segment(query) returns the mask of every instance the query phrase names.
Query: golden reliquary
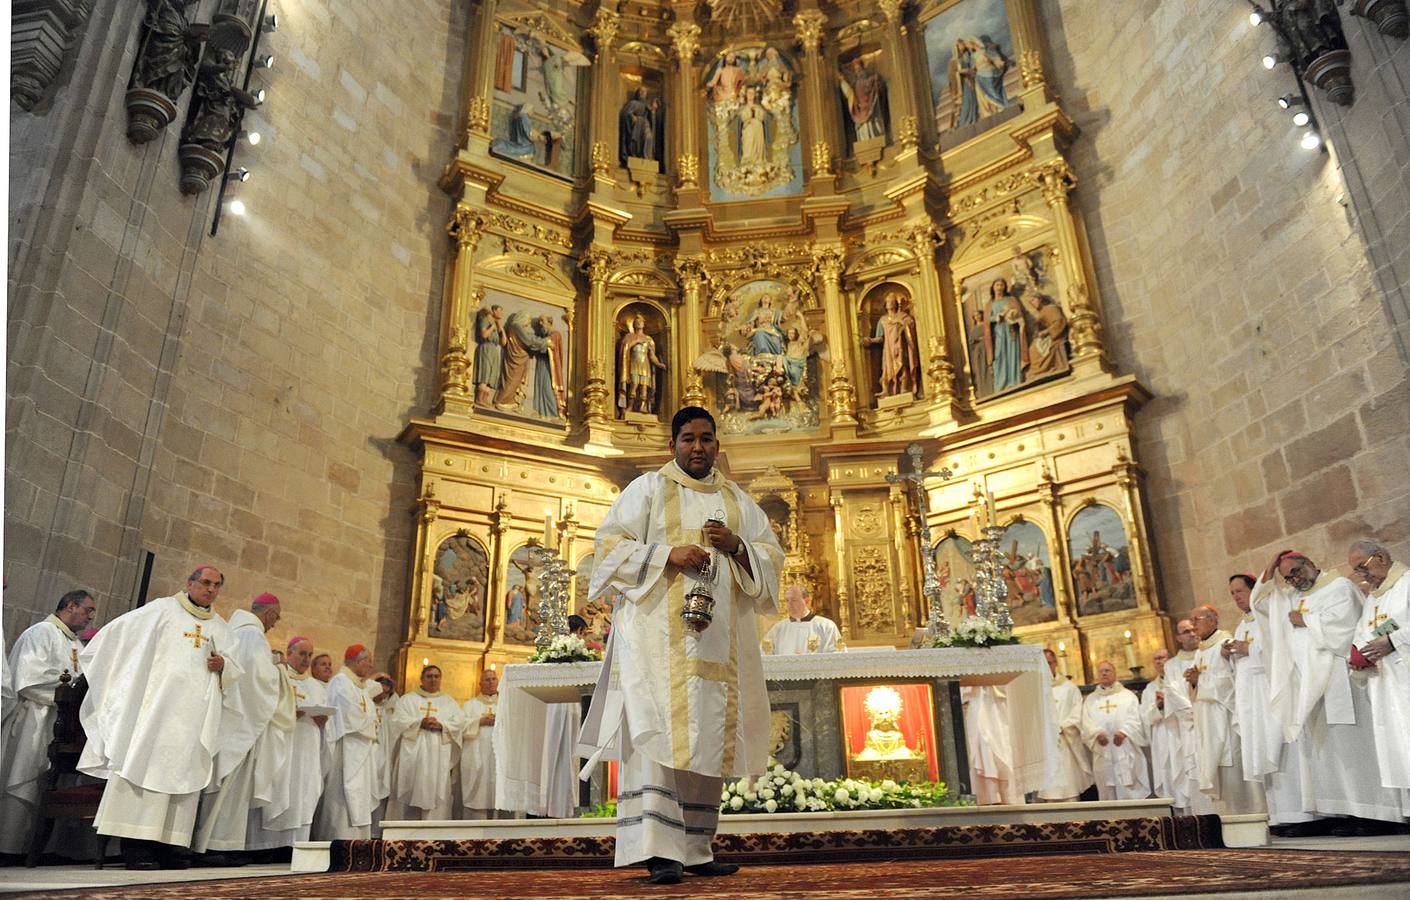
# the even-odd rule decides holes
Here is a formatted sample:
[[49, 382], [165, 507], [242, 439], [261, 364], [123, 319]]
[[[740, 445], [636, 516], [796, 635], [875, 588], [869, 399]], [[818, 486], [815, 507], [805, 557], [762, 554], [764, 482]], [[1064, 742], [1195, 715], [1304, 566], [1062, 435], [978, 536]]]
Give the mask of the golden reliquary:
[[870, 689], [864, 702], [864, 709], [872, 725], [866, 735], [864, 749], [851, 757], [851, 774], [855, 777], [877, 780], [888, 779], [915, 782], [926, 781], [928, 777], [928, 762], [922, 738], [918, 747], [913, 750], [906, 744], [904, 735], [898, 727], [903, 705], [900, 694], [893, 688], [883, 686]]

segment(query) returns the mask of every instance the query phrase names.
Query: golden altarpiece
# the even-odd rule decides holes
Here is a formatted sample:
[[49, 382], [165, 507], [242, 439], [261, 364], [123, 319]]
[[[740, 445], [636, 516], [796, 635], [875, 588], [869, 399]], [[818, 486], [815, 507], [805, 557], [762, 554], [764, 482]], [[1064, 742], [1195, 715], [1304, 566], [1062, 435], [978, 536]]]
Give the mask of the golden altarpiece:
[[422, 472], [403, 675], [414, 675], [426, 659], [446, 665], [449, 691], [468, 696], [480, 666], [520, 660], [532, 652], [538, 612], [531, 545], [549, 539], [578, 573], [574, 606], [600, 634], [611, 620], [611, 599], [584, 604], [595, 529], [623, 484], [665, 461], [671, 414], [683, 404], [702, 404], [718, 416], [724, 469], [762, 502], [787, 550], [786, 580], [810, 586], [814, 608], [836, 619], [849, 646], [905, 645], [925, 617], [914, 499], [887, 481], [914, 440], [953, 478], [930, 482], [929, 520], [947, 616], [954, 622], [972, 601], [970, 543], [989, 515], [1003, 528], [1004, 576], [1022, 638], [1052, 647], [1075, 679], [1089, 681], [1095, 659], [1144, 660], [1168, 635], [1152, 564], [1132, 417], [1149, 395], [1132, 377], [1114, 370], [1104, 349], [1101, 311], [1082, 223], [1069, 198], [1079, 181], [1064, 152], [1077, 135], [1044, 71], [1042, 27], [1030, 0], [630, 0], [478, 0], [464, 73], [465, 130], [441, 181], [454, 200], [440, 340], [438, 405], [402, 435], [421, 452]]

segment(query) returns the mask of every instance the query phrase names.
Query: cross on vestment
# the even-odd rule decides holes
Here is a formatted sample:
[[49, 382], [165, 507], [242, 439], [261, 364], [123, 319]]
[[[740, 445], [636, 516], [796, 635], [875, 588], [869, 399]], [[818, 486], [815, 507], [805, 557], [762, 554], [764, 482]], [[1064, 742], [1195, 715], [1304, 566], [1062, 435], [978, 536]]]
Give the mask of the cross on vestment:
[[306, 700], [308, 696], [296, 688], [295, 687], [294, 692], [297, 700]]
[[1300, 596], [1299, 601], [1299, 605], [1295, 612], [1301, 614], [1305, 614], [1310, 611], [1305, 604], [1305, 597]]
[[71, 648], [71, 660], [72, 670], [74, 673], [78, 673], [78, 653], [76, 649]]
[[428, 700], [423, 711], [423, 718], [431, 718], [435, 710], [432, 702]]
[[1109, 714], [1117, 708], [1117, 704], [1109, 700], [1107, 700], [1098, 706], [1104, 713]]
[[1373, 611], [1373, 616], [1369, 624], [1372, 629], [1378, 628], [1381, 624], [1390, 618], [1387, 614], [1383, 614], [1379, 612], [1379, 605], [1376, 604]]
[[189, 632], [183, 633], [182, 637], [193, 639], [193, 648], [200, 649], [203, 641], [210, 641], [211, 637], [202, 634], [202, 627], [198, 622], [194, 627], [194, 632]]

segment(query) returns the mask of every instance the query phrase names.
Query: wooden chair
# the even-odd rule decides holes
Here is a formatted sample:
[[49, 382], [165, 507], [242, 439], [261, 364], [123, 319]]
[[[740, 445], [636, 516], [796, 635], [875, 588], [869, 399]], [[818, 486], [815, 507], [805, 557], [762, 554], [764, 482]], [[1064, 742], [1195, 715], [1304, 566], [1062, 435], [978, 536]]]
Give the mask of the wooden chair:
[[[27, 859], [27, 866], [35, 867], [52, 833], [56, 818], [95, 819], [105, 784], [70, 784], [59, 788], [60, 779], [72, 782], [77, 774], [77, 764], [86, 743], [86, 737], [80, 721], [79, 712], [88, 687], [86, 679], [81, 676], [75, 681], [65, 670], [55, 691], [56, 714], [53, 737], [48, 748], [50, 767], [44, 777], [33, 838]], [[104, 854], [100, 851], [96, 866], [101, 868]]]

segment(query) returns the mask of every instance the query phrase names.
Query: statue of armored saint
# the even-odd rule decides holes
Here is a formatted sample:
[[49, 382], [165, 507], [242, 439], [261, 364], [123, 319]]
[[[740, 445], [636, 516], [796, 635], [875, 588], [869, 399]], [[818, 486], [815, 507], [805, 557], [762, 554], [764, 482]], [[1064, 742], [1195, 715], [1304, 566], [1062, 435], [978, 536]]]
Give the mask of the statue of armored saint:
[[665, 364], [658, 358], [654, 339], [645, 330], [645, 317], [637, 313], [632, 320], [630, 329], [623, 336], [619, 344], [618, 363], [618, 407], [627, 412], [654, 414], [657, 400], [656, 381], [656, 370], [665, 370]]

